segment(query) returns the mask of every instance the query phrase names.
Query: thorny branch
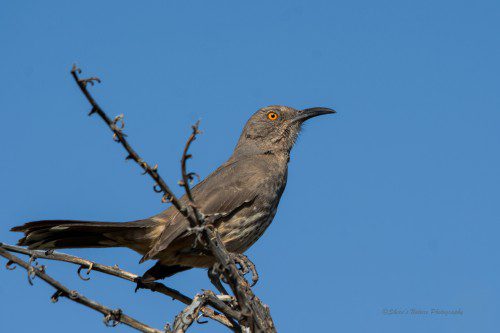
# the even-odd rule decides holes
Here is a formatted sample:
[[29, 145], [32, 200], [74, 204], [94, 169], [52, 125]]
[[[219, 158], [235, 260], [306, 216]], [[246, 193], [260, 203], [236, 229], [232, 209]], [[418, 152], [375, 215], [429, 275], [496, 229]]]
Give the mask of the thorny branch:
[[176, 332], [181, 333], [188, 331], [187, 330], [192, 324], [198, 316], [198, 313], [205, 302], [205, 298], [203, 294], [197, 294], [194, 298], [191, 304], [184, 309], [176, 318], [174, 323], [172, 332]]
[[[110, 266], [101, 264], [75, 256], [63, 253], [53, 251], [29, 250], [22, 247], [4, 244], [0, 243], [0, 249], [15, 253], [23, 254], [29, 256], [31, 261], [38, 259], [42, 259], [65, 262], [79, 266], [77, 273], [80, 278], [86, 281], [90, 279], [89, 275], [91, 271], [96, 271], [123, 279], [135, 283], [139, 278], [139, 276], [119, 268], [118, 266]], [[163, 294], [183, 303], [187, 305], [191, 304], [193, 300], [189, 297], [174, 289], [170, 288], [159, 282], [143, 282], [140, 288], [146, 289]], [[216, 313], [212, 308], [202, 306], [201, 311], [205, 317], [208, 317], [217, 321], [231, 329], [235, 330], [237, 327], [224, 315], [220, 313]], [[222, 313], [226, 313], [227, 309], [226, 305], [218, 301], [217, 296], [213, 295], [213, 297], [206, 303]], [[81, 275], [82, 270], [86, 270], [85, 276]], [[234, 317], [234, 313], [228, 313], [237, 320], [238, 318]]]
[[51, 297], [52, 302], [57, 302], [59, 297], [64, 297], [70, 300], [83, 305], [101, 313], [104, 315], [104, 323], [108, 326], [115, 326], [120, 322], [142, 332], [153, 333], [160, 333], [163, 332], [144, 324], [133, 318], [124, 314], [120, 309], [113, 310], [99, 303], [88, 298], [77, 292], [66, 287], [59, 282], [48, 275], [45, 271], [45, 266], [34, 267], [29, 263], [10, 253], [3, 248], [0, 248], [0, 256], [2, 256], [9, 260], [7, 264], [12, 270], [12, 264], [15, 264], [27, 270], [31, 280], [35, 275], [40, 278], [57, 290]]
[[205, 218], [201, 212], [200, 212], [195, 204], [193, 196], [191, 191], [190, 184], [193, 180], [195, 176], [199, 179], [199, 176], [195, 173], [191, 172], [187, 172], [186, 168], [187, 160], [193, 156], [188, 153], [190, 147], [192, 143], [196, 138], [197, 134], [200, 134], [199, 127], [199, 120], [192, 127], [192, 132], [187, 141], [182, 155], [181, 162], [181, 167], [182, 179], [179, 184], [184, 187], [186, 195], [188, 199], [189, 206], [192, 208], [195, 220], [193, 225], [191, 221], [191, 227], [194, 228], [202, 225]]
[[[196, 206], [189, 184], [197, 175], [186, 171], [186, 162], [191, 156], [188, 152], [191, 144], [199, 133], [199, 122], [192, 126], [192, 132], [186, 144], [181, 161], [182, 178], [180, 185], [184, 187], [188, 201], [187, 206], [177, 198], [159, 174], [157, 165], [152, 167], [141, 158], [128, 142], [123, 131], [125, 125], [123, 115], [116, 116], [112, 121], [99, 105], [87, 89], [88, 84], [101, 83], [100, 79], [96, 77], [80, 79], [81, 70], [74, 65], [70, 73], [92, 107], [89, 115], [96, 114], [106, 123], [113, 133], [113, 140], [121, 144], [128, 154], [126, 158], [135, 161], [155, 182], [154, 191], [163, 194], [161, 202], [170, 202], [189, 222], [192, 228], [199, 234], [197, 238], [210, 250], [217, 261], [211, 271], [215, 273], [215, 286], [220, 285], [219, 276], [230, 286], [236, 300], [230, 296], [216, 296], [212, 291], [205, 291], [192, 299], [158, 282], [141, 283], [141, 287], [162, 293], [188, 305], [175, 319], [173, 328], [175, 332], [185, 332], [193, 322], [199, 318], [199, 313], [218, 321], [234, 331], [255, 332], [276, 332], [269, 308], [256, 297], [244, 276], [247, 272], [252, 271], [253, 286], [258, 278], [255, 267], [246, 256], [229, 253], [222, 242], [216, 229], [207, 221], [206, 217]], [[58, 290], [54, 296], [72, 296], [71, 291], [46, 274], [43, 267], [33, 266], [12, 255], [8, 251], [30, 255], [32, 259], [40, 258], [63, 261], [79, 265], [78, 275], [85, 280], [89, 278], [81, 275], [82, 269], [87, 269], [86, 275], [95, 270], [131, 281], [137, 282], [139, 277], [115, 267], [103, 265], [62, 253], [26, 250], [22, 248], [2, 244], [0, 254], [9, 260], [8, 267], [13, 261], [28, 270], [29, 282], [34, 275], [40, 277]], [[106, 315], [107, 320], [115, 324], [122, 322], [144, 332], [161, 332], [136, 321], [118, 311], [111, 310], [79, 295], [73, 300], [90, 307]], [[166, 332], [172, 331], [167, 325]]]
[[[152, 167], [144, 161], [130, 145], [125, 138], [126, 136], [123, 132], [124, 124], [123, 115], [120, 115], [111, 120], [94, 99], [87, 89], [87, 83], [101, 82], [99, 78], [93, 77], [86, 79], [80, 79], [78, 75], [81, 73], [81, 70], [74, 65], [71, 71], [71, 73], [76, 82], [92, 107], [89, 115], [97, 113], [113, 132], [113, 139], [121, 144], [128, 154], [126, 158], [134, 160], [144, 171], [144, 173], [149, 175], [156, 182], [155, 187], [159, 187], [164, 194], [162, 201], [165, 202], [170, 201], [183, 215], [187, 216], [187, 209], [173, 193], [158, 173], [158, 166], [156, 165]], [[118, 122], [121, 125], [117, 126]]]

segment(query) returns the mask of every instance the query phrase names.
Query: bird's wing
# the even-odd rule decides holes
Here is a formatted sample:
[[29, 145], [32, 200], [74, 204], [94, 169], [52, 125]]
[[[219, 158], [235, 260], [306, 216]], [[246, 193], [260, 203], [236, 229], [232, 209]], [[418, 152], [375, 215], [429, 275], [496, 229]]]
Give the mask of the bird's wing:
[[[259, 186], [258, 181], [254, 181], [259, 170], [259, 166], [244, 165], [241, 163], [236, 162], [229, 164], [225, 164], [215, 171], [202, 182], [193, 188], [193, 197], [200, 211], [204, 214], [210, 216], [210, 220], [214, 223], [223, 218], [231, 215], [252, 202], [257, 196]], [[173, 241], [190, 233], [188, 220], [172, 207], [171, 208], [152, 218], [166, 221], [164, 228], [160, 235], [154, 243], [151, 249], [141, 260], [141, 262], [152, 258], [160, 252], [165, 250]], [[185, 204], [187, 200], [185, 196], [181, 198]]]

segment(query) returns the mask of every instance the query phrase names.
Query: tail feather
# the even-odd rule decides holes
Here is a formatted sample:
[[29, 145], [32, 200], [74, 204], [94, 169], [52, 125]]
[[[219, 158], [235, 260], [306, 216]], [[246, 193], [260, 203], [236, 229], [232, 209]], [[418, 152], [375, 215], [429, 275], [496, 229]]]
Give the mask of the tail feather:
[[18, 241], [18, 245], [27, 246], [31, 249], [83, 248], [113, 247], [128, 246], [119, 241], [127, 238], [127, 234], [132, 233], [136, 230], [147, 226], [139, 221], [122, 223], [112, 222], [77, 221], [69, 220], [45, 220], [41, 221], [28, 222], [20, 226], [13, 227], [10, 231], [22, 232], [26, 235]]

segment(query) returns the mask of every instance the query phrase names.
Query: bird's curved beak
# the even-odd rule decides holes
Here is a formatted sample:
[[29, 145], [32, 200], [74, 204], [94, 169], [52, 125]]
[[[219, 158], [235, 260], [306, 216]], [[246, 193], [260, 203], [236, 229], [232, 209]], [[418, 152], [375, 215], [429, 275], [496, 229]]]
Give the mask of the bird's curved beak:
[[312, 107], [314, 108], [310, 108], [304, 109], [299, 111], [297, 115], [293, 120], [302, 122], [308, 119], [318, 116], [328, 114], [332, 114], [336, 113], [336, 111], [332, 109], [321, 107]]

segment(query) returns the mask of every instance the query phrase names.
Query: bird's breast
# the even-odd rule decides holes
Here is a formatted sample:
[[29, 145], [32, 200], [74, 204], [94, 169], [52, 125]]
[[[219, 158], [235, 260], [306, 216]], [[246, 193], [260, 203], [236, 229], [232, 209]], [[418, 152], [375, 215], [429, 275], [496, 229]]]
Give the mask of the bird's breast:
[[280, 179], [269, 180], [262, 184], [259, 194], [253, 203], [243, 208], [230, 218], [219, 225], [218, 230], [220, 232], [222, 240], [230, 252], [243, 253], [261, 237], [273, 220], [277, 211], [278, 205], [286, 183], [286, 175]]

